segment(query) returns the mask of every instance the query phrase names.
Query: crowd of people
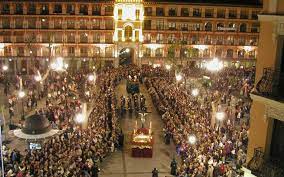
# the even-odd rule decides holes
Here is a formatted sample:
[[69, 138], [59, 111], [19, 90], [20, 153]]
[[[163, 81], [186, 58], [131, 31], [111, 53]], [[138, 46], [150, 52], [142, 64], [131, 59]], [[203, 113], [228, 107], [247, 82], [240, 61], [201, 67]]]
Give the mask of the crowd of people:
[[[245, 162], [248, 139], [248, 123], [244, 119], [245, 115], [249, 113], [250, 108], [249, 93], [253, 86], [253, 70], [225, 68], [216, 75], [199, 68], [186, 68], [182, 71], [186, 77], [199, 78], [206, 76], [210, 79], [210, 86], [203, 84], [198, 96], [192, 95], [191, 90], [184, 89], [183, 85], [175, 83], [174, 72], [158, 67], [145, 66], [141, 69], [135, 66], [129, 66], [125, 68], [104, 68], [98, 74], [95, 87], [86, 79], [89, 73], [83, 71], [72, 73], [50, 74], [46, 87], [40, 87], [38, 93], [47, 93], [45, 107], [35, 111], [38, 115], [46, 117], [51, 123], [53, 127], [59, 129], [60, 133], [44, 142], [41, 149], [30, 149], [22, 153], [16, 150], [5, 147], [3, 151], [5, 167], [5, 176], [10, 177], [14, 176], [18, 177], [47, 176], [59, 177], [64, 176], [69, 177], [98, 176], [99, 169], [98, 164], [109, 154], [123, 145], [123, 135], [117, 120], [120, 115], [126, 110], [133, 111], [146, 111], [145, 98], [143, 94], [135, 94], [126, 97], [122, 96], [120, 100], [120, 111], [119, 113], [115, 89], [122, 79], [133, 78], [140, 83], [144, 83], [152, 98], [154, 104], [161, 116], [164, 123], [164, 128], [166, 143], [174, 142], [176, 146], [176, 153], [181, 156], [182, 161], [177, 170], [173, 170], [174, 175], [181, 177], [215, 177], [222, 176], [233, 177], [239, 167]], [[88, 118], [88, 128], [83, 128], [73, 117], [82, 110], [82, 101], [86, 101], [86, 89], [95, 101], [87, 103], [93, 108]], [[215, 113], [219, 111], [224, 111], [226, 118], [221, 122], [217, 122]], [[32, 100], [32, 96], [27, 102], [27, 107], [30, 105], [36, 107]], [[192, 136], [196, 138], [196, 143], [188, 140]], [[11, 105], [15, 104], [11, 98]]]
[[60, 129], [60, 133], [42, 143], [41, 149], [28, 149], [22, 154], [15, 150], [5, 147], [3, 152], [5, 169], [5, 176], [10, 177], [14, 176], [21, 177], [41, 176], [44, 177], [60, 177], [64, 176], [69, 177], [91, 176], [94, 177], [98, 176], [99, 169], [98, 164], [109, 154], [122, 145], [121, 140], [122, 132], [117, 124], [116, 99], [114, 90], [120, 79], [120, 72], [112, 69], [106, 69], [98, 75], [97, 83], [98, 87], [94, 88], [92, 92], [96, 101], [91, 104], [92, 110], [88, 118], [88, 126], [86, 129], [74, 119], [75, 115], [81, 110], [82, 104], [78, 97], [74, 97], [71, 93], [76, 91], [80, 86], [79, 82], [83, 77], [87, 77], [87, 73], [76, 73], [70, 78], [66, 78], [65, 75], [61, 76], [57, 75], [52, 83], [53, 86], [49, 89], [50, 93], [57, 93], [47, 99], [46, 107], [36, 111], [36, 113], [49, 119], [54, 126]]
[[[248, 112], [250, 108], [250, 102], [246, 100], [237, 100], [231, 94], [232, 92], [223, 90], [229, 85], [229, 79], [221, 79], [225, 75], [221, 74], [220, 76], [216, 76], [212, 87], [207, 89], [203, 89], [199, 96], [193, 95], [190, 90], [185, 90], [183, 86], [176, 84], [173, 79], [158, 77], [147, 78], [145, 83], [156, 107], [161, 115], [165, 125], [164, 129], [167, 142], [170, 137], [176, 145], [176, 150], [182, 159], [182, 163], [177, 171], [175, 175], [181, 177], [191, 176], [192, 177], [201, 177], [205, 176], [212, 177], [225, 176], [229, 177], [236, 176], [236, 172], [246, 160], [246, 149], [248, 141], [248, 126], [246, 121], [238, 121], [240, 117], [241, 113]], [[217, 111], [225, 110], [226, 119], [222, 122], [218, 122], [214, 114], [214, 106]], [[194, 137], [194, 141], [190, 141], [188, 137]], [[244, 87], [233, 87], [241, 90]], [[236, 74], [236, 77], [244, 78], [241, 76]], [[229, 69], [223, 72], [229, 72]], [[203, 75], [195, 75], [199, 77]]]

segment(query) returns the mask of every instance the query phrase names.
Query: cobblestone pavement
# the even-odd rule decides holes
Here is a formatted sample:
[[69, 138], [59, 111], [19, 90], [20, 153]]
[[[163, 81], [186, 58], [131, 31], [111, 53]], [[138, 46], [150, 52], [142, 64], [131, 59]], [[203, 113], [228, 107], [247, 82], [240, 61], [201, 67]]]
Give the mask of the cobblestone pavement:
[[[141, 92], [146, 98], [146, 104], [150, 113], [151, 113], [147, 115], [145, 125], [148, 126], [150, 121], [152, 121], [152, 127], [154, 134], [154, 143], [153, 158], [132, 158], [131, 155], [130, 137], [136, 121], [138, 122], [138, 126], [141, 125], [140, 118], [136, 117], [134, 112], [133, 114], [126, 113], [126, 115], [122, 117], [120, 121], [124, 135], [125, 133], [124, 150], [122, 151], [118, 151], [113, 154], [109, 157], [105, 159], [101, 165], [101, 170], [100, 177], [152, 177], [151, 171], [156, 167], [159, 171], [159, 177], [170, 177], [170, 163], [173, 157], [176, 156], [174, 144], [169, 145], [165, 145], [163, 138], [163, 131], [162, 133], [163, 124], [160, 116], [155, 109], [152, 102], [149, 94], [144, 86], [140, 86], [141, 88]], [[124, 82], [118, 86], [117, 91], [117, 98], [119, 99], [121, 95], [127, 95], [125, 87], [126, 87]]]

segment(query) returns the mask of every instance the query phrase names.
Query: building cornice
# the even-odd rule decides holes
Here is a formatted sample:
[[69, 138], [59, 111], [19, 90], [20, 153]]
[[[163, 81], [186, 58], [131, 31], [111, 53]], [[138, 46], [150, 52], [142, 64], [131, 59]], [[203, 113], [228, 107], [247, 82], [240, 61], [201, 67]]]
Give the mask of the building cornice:
[[259, 21], [268, 22], [268, 21], [273, 22], [284, 22], [284, 15], [267, 14], [266, 14], [258, 14], [258, 17]]
[[264, 104], [265, 106], [266, 117], [267, 117], [284, 121], [284, 102], [279, 101], [275, 100], [265, 97], [252, 93], [250, 95], [254, 102], [255, 101], [260, 102]]

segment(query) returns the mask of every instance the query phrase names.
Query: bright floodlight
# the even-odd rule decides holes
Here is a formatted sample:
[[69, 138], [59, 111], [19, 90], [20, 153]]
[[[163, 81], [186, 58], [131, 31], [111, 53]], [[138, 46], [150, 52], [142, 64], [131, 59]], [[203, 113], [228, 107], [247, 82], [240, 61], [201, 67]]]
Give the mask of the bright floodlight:
[[8, 66], [7, 65], [3, 65], [2, 67], [3, 71], [7, 71], [8, 70]]
[[77, 123], [82, 123], [84, 120], [84, 115], [81, 113], [80, 113], [76, 115], [75, 120]]
[[222, 121], [225, 117], [225, 113], [223, 112], [216, 112], [216, 118], [217, 120]]
[[199, 94], [199, 90], [196, 88], [192, 90], [192, 94], [194, 97], [198, 95]]
[[124, 51], [127, 53], [131, 52], [130, 51], [130, 49], [128, 48]]
[[40, 75], [36, 75], [35, 77], [34, 75], [34, 78], [37, 82], [41, 81], [41, 76]]
[[69, 65], [66, 63], [65, 65], [64, 63], [64, 68], [67, 69], [68, 69]]
[[182, 77], [180, 74], [177, 74], [176, 76], [176, 80], [179, 81], [181, 81]]
[[218, 58], [213, 58], [213, 60], [207, 62], [206, 64], [206, 68], [210, 71], [218, 71], [222, 69], [223, 67], [223, 63], [218, 60]]
[[168, 71], [169, 70], [171, 69], [171, 65], [167, 64], [166, 63], [165, 67]]
[[192, 144], [192, 145], [196, 143], [197, 139], [195, 135], [189, 135], [188, 140], [189, 143]]
[[51, 69], [55, 70], [56, 71], [63, 71], [64, 69], [64, 65], [63, 58], [61, 57], [60, 57], [56, 58], [56, 60], [52, 63], [51, 64]]
[[21, 90], [21, 92], [20, 90], [18, 94], [19, 98], [23, 98], [25, 96], [25, 92]]
[[95, 80], [95, 76], [92, 74], [91, 73], [88, 77], [89, 82], [90, 81], [94, 81]]

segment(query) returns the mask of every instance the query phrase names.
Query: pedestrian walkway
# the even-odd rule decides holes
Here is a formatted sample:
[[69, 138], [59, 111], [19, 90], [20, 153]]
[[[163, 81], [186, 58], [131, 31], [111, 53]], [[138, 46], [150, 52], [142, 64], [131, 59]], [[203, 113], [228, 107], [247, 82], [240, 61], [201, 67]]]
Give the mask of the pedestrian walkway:
[[[154, 141], [153, 158], [131, 158], [131, 152], [130, 137], [137, 119], [138, 125], [141, 125], [140, 117], [135, 117], [135, 113], [129, 114], [128, 113], [123, 116], [120, 121], [123, 132], [125, 136], [124, 141], [124, 150], [115, 152], [110, 156], [105, 159], [101, 165], [101, 170], [100, 177], [152, 177], [151, 171], [156, 167], [159, 171], [159, 177], [170, 177], [170, 164], [173, 157], [176, 156], [174, 144], [169, 145], [165, 145], [162, 131], [163, 127], [163, 123], [160, 116], [154, 107], [149, 94], [144, 86], [140, 86], [141, 93], [145, 96], [146, 100], [146, 104], [150, 113], [146, 117], [146, 127], [149, 126], [149, 122], [152, 121], [152, 128], [154, 135]], [[117, 96], [118, 100], [123, 95], [127, 95], [125, 82], [122, 82], [117, 88]]]

